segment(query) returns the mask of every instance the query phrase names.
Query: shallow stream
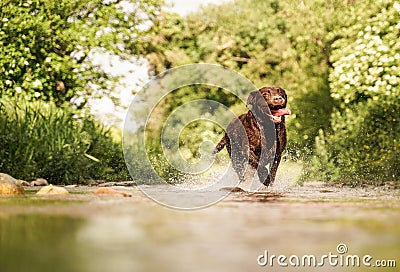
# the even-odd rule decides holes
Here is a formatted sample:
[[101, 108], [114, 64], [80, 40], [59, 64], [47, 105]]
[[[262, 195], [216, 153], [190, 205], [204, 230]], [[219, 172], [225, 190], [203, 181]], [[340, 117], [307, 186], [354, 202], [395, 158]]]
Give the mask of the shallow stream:
[[[329, 187], [319, 183], [311, 183], [304, 186], [276, 187], [264, 192], [256, 193], [234, 192], [220, 202], [207, 208], [190, 211], [175, 210], [158, 204], [148, 198], [137, 187], [115, 187], [115, 189], [131, 193], [131, 199], [120, 196], [96, 196], [91, 193], [96, 188], [80, 187], [69, 189], [71, 194], [64, 196], [36, 196], [34, 188], [23, 197], [0, 197], [0, 272], [36, 271], [40, 272], [67, 271], [85, 272], [134, 271], [227, 271], [231, 272], [240, 271], [400, 271], [400, 191], [395, 189], [367, 188]], [[396, 267], [367, 267], [363, 264], [350, 265], [354, 254], [361, 258], [367, 255], [371, 256], [370, 264], [375, 265], [377, 260], [396, 261]], [[323, 255], [338, 255], [338, 262], [342, 257], [342, 264], [329, 263]], [[286, 260], [278, 264], [277, 258], [270, 259], [272, 255], [286, 256]], [[346, 245], [346, 253], [337, 253], [339, 244]], [[302, 257], [315, 255], [316, 261], [305, 259], [302, 266]], [[158, 191], [169, 190], [165, 185], [152, 188]], [[350, 264], [346, 266], [346, 259], [348, 255]]]

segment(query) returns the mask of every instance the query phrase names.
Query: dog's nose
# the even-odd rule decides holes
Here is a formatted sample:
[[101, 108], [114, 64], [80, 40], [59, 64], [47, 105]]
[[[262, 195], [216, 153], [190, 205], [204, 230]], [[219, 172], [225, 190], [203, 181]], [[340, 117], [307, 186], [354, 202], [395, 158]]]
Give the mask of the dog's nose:
[[280, 96], [275, 96], [272, 98], [274, 103], [282, 103], [283, 102], [283, 98]]

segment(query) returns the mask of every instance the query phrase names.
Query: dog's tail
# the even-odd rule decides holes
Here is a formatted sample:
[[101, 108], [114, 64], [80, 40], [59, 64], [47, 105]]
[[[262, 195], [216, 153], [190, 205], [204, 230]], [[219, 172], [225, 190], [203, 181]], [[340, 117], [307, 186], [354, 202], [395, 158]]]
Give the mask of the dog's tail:
[[212, 151], [212, 156], [214, 156], [220, 151], [224, 148], [227, 143], [228, 139], [227, 134], [224, 135], [224, 136], [219, 142], [216, 146], [213, 152]]

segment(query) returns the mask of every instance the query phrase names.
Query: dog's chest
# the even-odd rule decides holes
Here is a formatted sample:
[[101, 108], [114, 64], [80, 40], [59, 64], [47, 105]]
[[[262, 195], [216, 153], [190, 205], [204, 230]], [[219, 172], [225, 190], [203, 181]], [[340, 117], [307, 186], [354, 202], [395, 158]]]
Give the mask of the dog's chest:
[[250, 149], [256, 150], [261, 149], [261, 147], [265, 145], [266, 141], [265, 134], [263, 127], [259, 125], [253, 115], [249, 114], [246, 114], [244, 118], [241, 120], [246, 131], [246, 132], [250, 147]]

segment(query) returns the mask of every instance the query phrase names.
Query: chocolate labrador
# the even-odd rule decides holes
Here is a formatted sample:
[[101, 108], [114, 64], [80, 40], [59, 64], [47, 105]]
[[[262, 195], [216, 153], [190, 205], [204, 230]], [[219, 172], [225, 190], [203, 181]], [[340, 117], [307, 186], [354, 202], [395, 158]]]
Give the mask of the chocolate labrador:
[[[287, 98], [286, 92], [282, 88], [273, 86], [274, 87], [264, 87], [256, 91], [251, 92], [247, 100], [247, 104], [252, 106], [251, 110], [232, 120], [227, 127], [225, 135], [216, 146], [212, 154], [215, 155], [226, 146], [229, 155], [231, 159], [233, 168], [241, 180], [244, 180], [245, 169], [247, 164], [256, 169], [260, 180], [264, 185], [268, 186], [274, 182], [276, 174], [281, 158], [282, 153], [285, 149], [287, 140], [285, 122], [285, 115], [291, 114], [287, 108], [286, 110]], [[269, 171], [266, 166], [269, 163], [273, 163]]]

